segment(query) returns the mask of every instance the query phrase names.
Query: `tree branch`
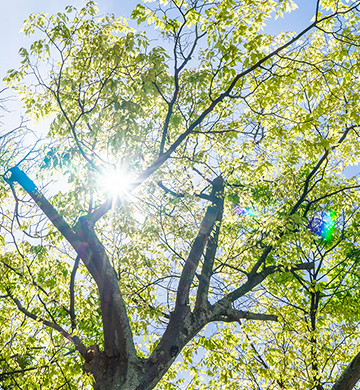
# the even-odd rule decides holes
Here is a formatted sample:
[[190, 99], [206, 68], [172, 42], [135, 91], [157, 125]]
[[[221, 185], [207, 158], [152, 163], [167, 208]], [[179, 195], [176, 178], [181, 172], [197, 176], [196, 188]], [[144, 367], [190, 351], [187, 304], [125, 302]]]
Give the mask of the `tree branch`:
[[304, 183], [304, 188], [302, 194], [299, 199], [298, 201], [293, 207], [289, 214], [290, 215], [291, 215], [295, 214], [307, 195], [311, 190], [311, 188], [309, 189], [310, 180], [316, 173], [320, 167], [327, 158], [332, 150], [334, 150], [337, 146], [343, 142], [350, 131], [351, 130], [359, 126], [357, 125], [352, 125], [345, 129], [344, 133], [342, 135], [336, 145], [332, 146], [331, 148], [327, 149], [323, 155], [315, 166], [307, 176]]
[[172, 195], [173, 196], [178, 198], [182, 198], [185, 197], [185, 194], [181, 193], [177, 193], [174, 191], [166, 187], [162, 182], [163, 181], [158, 181], [158, 186], [167, 193]]
[[207, 303], [210, 281], [213, 272], [213, 268], [218, 242], [223, 213], [224, 203], [224, 183], [223, 178], [219, 177], [214, 180], [212, 192], [210, 197], [213, 201], [214, 208], [217, 212], [217, 217], [215, 221], [215, 227], [213, 235], [211, 235], [207, 243], [203, 266], [199, 280], [199, 285], [195, 305], [195, 310], [197, 310], [204, 306]]
[[214, 207], [210, 206], [207, 210], [201, 224], [199, 232], [195, 239], [183, 269], [181, 275], [177, 292], [176, 304], [175, 309], [180, 306], [187, 306], [189, 303], [189, 294], [190, 290], [200, 258], [203, 252], [206, 243], [214, 224], [218, 214], [218, 211]]
[[86, 266], [96, 281], [100, 297], [104, 337], [104, 344], [105, 352], [108, 357], [115, 356], [121, 356], [126, 362], [131, 358], [136, 358], [136, 353], [133, 338], [125, 305], [121, 292], [118, 285], [117, 275], [111, 264], [105, 249], [94, 231], [94, 228], [91, 217], [80, 217], [78, 222], [74, 228], [84, 244], [78, 253]]
[[41, 318], [31, 312], [24, 307], [19, 300], [12, 295], [9, 288], [7, 290], [8, 295], [16, 305], [19, 310], [25, 315], [35, 321], [43, 323], [44, 325], [53, 329], [59, 332], [63, 336], [74, 344], [76, 348], [84, 358], [85, 354], [86, 348], [83, 344], [78, 337], [74, 337], [63, 329], [62, 327], [54, 322], [49, 321]]
[[[173, 196], [178, 198], [182, 198], [186, 196], [185, 195], [184, 193], [177, 193], [174, 191], [165, 186], [162, 182], [163, 181], [160, 181], [157, 183], [159, 187], [167, 193], [172, 195]], [[211, 201], [213, 200], [210, 195], [205, 194], [201, 193], [194, 193], [193, 195], [200, 198], [206, 200]]]
[[56, 210], [41, 193], [37, 189], [33, 181], [22, 171], [17, 167], [10, 169], [11, 174], [10, 178], [5, 178], [8, 183], [17, 181], [32, 198], [53, 224], [73, 247], [81, 259], [96, 282], [99, 292], [101, 304], [104, 336], [104, 342], [105, 352], [107, 356], [120, 356], [126, 361], [132, 358], [136, 359], [136, 353], [132, 333], [129, 322], [124, 301], [118, 285], [116, 274], [112, 266], [104, 248], [94, 231], [93, 215], [85, 217], [80, 217], [73, 231]]
[[[217, 302], [212, 306], [212, 315], [216, 318], [223, 313], [223, 310], [229, 307], [231, 303], [243, 296], [250, 291], [256, 286], [260, 284], [268, 276], [278, 271], [282, 272], [285, 271], [284, 266], [281, 265], [277, 266], [273, 266], [265, 267], [261, 272], [250, 275], [249, 273], [248, 279], [243, 285], [233, 291]], [[287, 270], [290, 272], [307, 269], [314, 269], [314, 262], [310, 262], [308, 263], [303, 263], [292, 266]]]
[[39, 366], [28, 368], [16, 370], [6, 372], [2, 372], [0, 375], [0, 381], [4, 381], [6, 378], [6, 377], [15, 375], [19, 374], [23, 374], [29, 371], [39, 370], [39, 368], [47, 368], [50, 366], [48, 365], [41, 365], [43, 366]]
[[52, 223], [75, 249], [79, 246], [79, 238], [70, 227], [63, 218], [56, 210], [41, 193], [37, 188], [34, 182], [21, 170], [16, 166], [10, 169], [11, 176], [8, 179], [5, 174], [4, 177], [5, 181], [10, 184], [14, 182], [18, 182], [21, 186], [31, 197]]
[[270, 321], [278, 321], [278, 317], [275, 315], [256, 313], [245, 311], [235, 309], [231, 307], [224, 307], [224, 311], [220, 314], [212, 317], [212, 321], [235, 322], [241, 319], [251, 320]]
[[342, 373], [338, 380], [336, 382], [331, 389], [332, 390], [351, 390], [360, 379], [360, 351], [353, 359], [345, 369]]
[[113, 202], [111, 198], [107, 198], [105, 202], [91, 213], [90, 217], [90, 221], [91, 221], [93, 225], [103, 216], [111, 209]]
[[76, 319], [75, 310], [75, 293], [74, 289], [75, 285], [75, 278], [77, 269], [79, 264], [80, 258], [78, 255], [75, 260], [73, 268], [71, 273], [70, 286], [70, 315], [72, 331], [76, 330], [76, 326], [75, 317]]
[[142, 172], [132, 184], [132, 188], [136, 188], [138, 186], [156, 171], [170, 156], [176, 149], [209, 114], [213, 111], [215, 107], [231, 94], [236, 85], [241, 78], [251, 73], [262, 66], [267, 61], [273, 58], [279, 53], [296, 42], [309, 31], [317, 26], [322, 22], [337, 16], [338, 12], [326, 16], [321, 19], [316, 20], [297, 35], [264, 57], [256, 63], [245, 70], [237, 74], [227, 89], [216, 98], [211, 103], [186, 130], [185, 132], [181, 134], [169, 148], [163, 153], [147, 168]]

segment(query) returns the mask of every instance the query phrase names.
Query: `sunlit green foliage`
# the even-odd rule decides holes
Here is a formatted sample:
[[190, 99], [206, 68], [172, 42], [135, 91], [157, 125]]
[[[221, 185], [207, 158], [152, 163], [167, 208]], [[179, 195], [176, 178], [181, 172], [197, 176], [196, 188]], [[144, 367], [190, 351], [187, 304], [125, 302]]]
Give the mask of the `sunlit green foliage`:
[[[134, 189], [97, 222], [96, 233], [107, 250], [125, 300], [139, 356], [146, 358], [156, 348], [175, 304], [177, 284], [206, 208], [211, 181], [221, 175], [225, 182], [225, 203], [209, 295], [211, 305], [246, 283], [265, 252], [259, 271], [271, 266], [274, 271], [231, 303], [235, 309], [278, 316], [278, 322], [235, 320], [213, 322], [192, 339], [158, 385], [157, 389], [329, 389], [358, 350], [360, 313], [359, 304], [359, 185], [356, 177], [350, 177], [349, 168], [359, 162], [359, 3], [334, 0], [314, 1], [314, 18], [305, 31], [269, 34], [267, 24], [297, 7], [291, 0], [162, 1], [137, 5], [132, 15], [139, 27], [134, 30], [124, 18], [101, 14], [91, 0], [79, 12], [69, 5], [64, 13], [31, 15], [24, 25], [24, 34], [37, 38], [28, 49], [20, 48], [21, 65], [4, 79], [21, 94], [26, 111], [35, 122], [51, 117], [49, 132], [29, 158], [20, 144], [18, 161], [15, 155], [0, 157], [5, 172], [23, 159], [21, 166], [50, 197], [53, 205], [71, 227], [107, 199], [100, 180], [106, 171], [116, 166], [133, 177]], [[80, 263], [75, 285], [76, 327], [70, 319], [70, 286], [76, 253], [17, 185], [8, 186], [2, 178], [0, 185], [1, 214], [0, 289], [0, 382], [3, 389], [87, 389], [92, 381], [72, 343], [45, 320], [81, 338], [85, 345], [104, 345], [98, 291], [85, 266]], [[314, 220], [325, 211], [333, 214], [335, 223], [333, 233], [324, 238], [311, 228]], [[190, 307], [194, 306], [199, 279], [195, 277], [190, 294]], [[146, 26], [154, 27], [156, 39], [142, 30]], [[253, 211], [243, 214], [235, 212], [236, 205]], [[141, 176], [147, 167], [157, 166], [147, 175]], [[157, 165], [153, 163], [168, 152], [167, 158]], [[298, 264], [308, 264], [307, 269], [294, 270]], [[18, 309], [20, 304], [33, 318]]]

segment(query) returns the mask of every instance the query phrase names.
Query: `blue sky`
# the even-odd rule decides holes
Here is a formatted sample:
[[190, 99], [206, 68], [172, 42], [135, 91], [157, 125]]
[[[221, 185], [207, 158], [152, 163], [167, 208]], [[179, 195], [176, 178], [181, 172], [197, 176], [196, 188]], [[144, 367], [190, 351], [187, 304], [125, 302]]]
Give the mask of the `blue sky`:
[[[2, 80], [8, 70], [19, 67], [20, 59], [18, 52], [21, 47], [28, 47], [32, 40], [24, 36], [21, 30], [25, 19], [31, 14], [41, 12], [51, 14], [59, 12], [63, 12], [67, 5], [73, 5], [79, 9], [84, 6], [85, 1], [79, 0], [0, 0], [1, 9], [0, 16], [0, 90], [2, 90], [5, 86]], [[140, 0], [128, 0], [124, 1], [118, 0], [100, 0], [97, 3], [101, 13], [113, 13], [119, 16], [128, 15]], [[0, 130], [6, 132], [19, 125], [20, 119], [24, 113], [20, 103], [15, 100], [6, 104], [8, 109], [12, 111], [6, 114], [0, 119], [3, 124], [0, 128]], [[6, 95], [14, 96], [13, 92]]]
[[[1, 9], [0, 16], [0, 38], [1, 42], [0, 47], [0, 79], [2, 79], [8, 69], [17, 67], [19, 63], [18, 51], [20, 47], [29, 45], [30, 40], [25, 38], [20, 31], [23, 25], [24, 20], [31, 14], [41, 12], [51, 14], [64, 11], [65, 5], [72, 5], [78, 8], [84, 7], [85, 2], [81, 0], [12, 0], [8, 1], [4, 0], [0, 0]], [[139, 1], [135, 0], [128, 0], [124, 2], [120, 0], [100, 0], [97, 5], [102, 13], [114, 12], [117, 16], [124, 15], [130, 15], [131, 11]]]
[[[44, 12], [50, 14], [63, 11], [66, 5], [71, 5], [80, 8], [85, 4], [82, 0], [12, 0], [8, 1], [4, 0], [0, 0], [1, 7], [0, 20], [0, 38], [2, 41], [0, 45], [0, 72], [1, 80], [9, 68], [17, 67], [19, 62], [18, 51], [20, 47], [27, 46], [29, 42], [20, 31], [24, 21], [31, 13]], [[272, 27], [275, 31], [288, 30], [292, 30], [299, 31], [307, 25], [312, 16], [315, 9], [316, 0], [298, 0], [298, 9], [290, 14], [286, 14], [284, 19], [279, 18]], [[137, 0], [128, 0], [124, 1], [118, 0], [99, 0], [97, 3], [101, 13], [113, 13], [117, 16], [130, 15], [131, 11], [139, 1]]]
[[[86, 3], [80, 0], [0, 0], [1, 9], [0, 16], [0, 41], [0, 91], [4, 86], [2, 79], [6, 74], [7, 70], [18, 67], [20, 60], [18, 52], [21, 47], [29, 47], [31, 39], [27, 38], [20, 31], [23, 25], [24, 20], [31, 14], [41, 12], [51, 14], [59, 12], [63, 12], [66, 5], [70, 5], [80, 8]], [[299, 32], [308, 25], [313, 15], [315, 8], [316, 0], [298, 0], [297, 3], [299, 8], [289, 14], [284, 14], [284, 19], [280, 18], [272, 22], [267, 31], [275, 34], [283, 30], [292, 30]], [[129, 16], [132, 10], [140, 0], [100, 0], [96, 2], [101, 13], [113, 13], [117, 16]], [[20, 103], [15, 101], [7, 105], [12, 112], [6, 115], [1, 119], [3, 123], [3, 130], [7, 131], [14, 127], [18, 126], [23, 111]]]

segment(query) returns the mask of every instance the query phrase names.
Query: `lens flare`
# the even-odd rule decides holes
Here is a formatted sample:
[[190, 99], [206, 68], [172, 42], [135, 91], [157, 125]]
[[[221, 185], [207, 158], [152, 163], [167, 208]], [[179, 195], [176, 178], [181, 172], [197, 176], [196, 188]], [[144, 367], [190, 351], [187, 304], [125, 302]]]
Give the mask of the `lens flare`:
[[[329, 242], [332, 237], [336, 222], [336, 213], [331, 210], [327, 210], [315, 214], [309, 223], [308, 227], [312, 232], [321, 237], [324, 241]], [[248, 208], [238, 205], [234, 205], [234, 213], [239, 215], [255, 217], [260, 215], [253, 209]]]
[[236, 205], [235, 204], [234, 209], [235, 213], [239, 215], [256, 216], [257, 214], [257, 212], [255, 210], [246, 208], [242, 206]]
[[308, 226], [311, 231], [320, 236], [327, 242], [331, 240], [333, 232], [335, 227], [336, 217], [336, 213], [332, 211], [324, 211], [314, 215], [310, 222]]

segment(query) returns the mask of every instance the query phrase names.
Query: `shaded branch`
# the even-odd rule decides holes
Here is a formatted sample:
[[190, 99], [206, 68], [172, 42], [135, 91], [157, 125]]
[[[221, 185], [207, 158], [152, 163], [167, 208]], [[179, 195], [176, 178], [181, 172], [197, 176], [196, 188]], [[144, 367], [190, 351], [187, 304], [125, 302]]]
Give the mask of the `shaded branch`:
[[181, 193], [177, 193], [174, 191], [166, 187], [162, 182], [163, 181], [158, 181], [158, 186], [167, 193], [173, 196], [178, 198], [182, 198], [185, 197], [185, 194]]
[[332, 390], [349, 390], [353, 389], [353, 388], [360, 379], [360, 351], [352, 360], [342, 373], [341, 375], [331, 389]]
[[176, 101], [178, 94], [179, 90], [178, 77], [178, 72], [176, 69], [175, 74], [175, 90], [172, 99], [168, 104], [168, 111], [165, 120], [163, 128], [162, 136], [160, 144], [159, 155], [160, 156], [162, 155], [164, 150], [166, 139], [168, 133], [168, 129], [170, 121], [171, 116], [173, 112], [173, 107]]
[[39, 370], [39, 368], [47, 368], [50, 366], [48, 365], [41, 365], [43, 366], [39, 366], [27, 368], [5, 372], [2, 372], [0, 375], [0, 381], [4, 381], [6, 378], [7, 377], [14, 375], [21, 374], [23, 374], [30, 371]]
[[256, 263], [251, 270], [249, 274], [250, 277], [256, 274], [261, 265], [265, 263], [267, 256], [269, 255], [273, 248], [272, 246], [267, 246], [264, 250], [262, 254]]
[[235, 309], [230, 307], [226, 307], [222, 313], [216, 316], [213, 316], [212, 319], [213, 321], [234, 322], [238, 321], [242, 319], [249, 320], [274, 321], [278, 321], [278, 317], [275, 315], [256, 313], [245, 311]]
[[203, 252], [204, 248], [213, 226], [217, 217], [218, 211], [214, 207], [210, 206], [207, 210], [201, 224], [198, 235], [195, 239], [183, 269], [180, 279], [177, 293], [176, 304], [176, 308], [179, 306], [184, 306], [189, 304], [189, 294], [190, 290], [200, 258]]
[[111, 209], [113, 203], [112, 198], [108, 198], [103, 204], [93, 211], [90, 215], [90, 220], [93, 225]]
[[318, 162], [315, 166], [307, 176], [304, 183], [304, 188], [302, 194], [299, 199], [298, 201], [293, 207], [289, 214], [290, 215], [292, 215], [296, 213], [298, 209], [305, 199], [306, 195], [312, 190], [310, 188], [309, 190], [310, 181], [312, 178], [317, 172], [323, 163], [325, 161], [326, 161], [331, 151], [333, 150], [340, 144], [344, 141], [347, 135], [350, 131], [351, 130], [359, 126], [357, 125], [347, 127], [344, 132], [340, 138], [337, 144], [326, 150], [325, 152]]
[[72, 332], [76, 329], [75, 317], [76, 319], [75, 310], [75, 293], [74, 289], [75, 285], [75, 278], [80, 259], [78, 255], [75, 260], [73, 268], [71, 273], [70, 288], [70, 311], [69, 311], [71, 322]]
[[210, 280], [213, 273], [213, 267], [217, 250], [221, 224], [223, 215], [224, 201], [224, 181], [221, 176], [213, 180], [213, 189], [210, 198], [212, 198], [214, 207], [217, 212], [217, 216], [215, 222], [215, 228], [207, 243], [203, 266], [199, 279], [199, 285], [195, 305], [195, 310], [204, 306], [207, 302], [210, 283]]
[[[160, 181], [157, 183], [159, 187], [167, 193], [173, 196], [178, 198], [182, 198], [186, 196], [185, 195], [184, 193], [177, 193], [174, 191], [165, 186], [162, 182], [163, 181]], [[211, 196], [206, 194], [200, 193], [194, 193], [194, 196], [198, 197], [205, 200], [212, 201], [212, 200]]]

